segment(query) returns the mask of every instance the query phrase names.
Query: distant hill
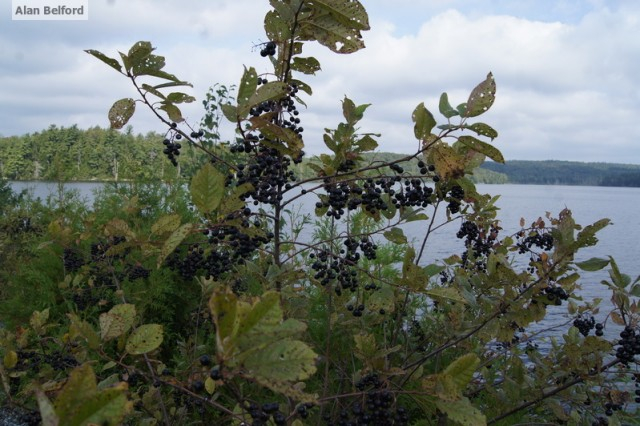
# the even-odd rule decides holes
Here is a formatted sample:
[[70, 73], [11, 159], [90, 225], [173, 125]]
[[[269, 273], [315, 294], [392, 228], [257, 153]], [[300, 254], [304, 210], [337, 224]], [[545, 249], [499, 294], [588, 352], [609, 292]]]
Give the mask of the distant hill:
[[640, 187], [640, 165], [609, 163], [588, 163], [582, 162], [549, 160], [544, 161], [507, 160], [505, 164], [501, 164], [489, 161], [483, 164], [481, 168], [506, 175], [509, 183], [522, 184], [567, 185], [614, 186]]

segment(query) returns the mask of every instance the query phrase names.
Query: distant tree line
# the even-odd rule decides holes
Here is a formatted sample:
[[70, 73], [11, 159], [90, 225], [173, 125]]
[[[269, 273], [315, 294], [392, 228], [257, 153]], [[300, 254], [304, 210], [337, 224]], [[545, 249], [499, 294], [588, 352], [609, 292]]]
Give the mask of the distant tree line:
[[511, 160], [503, 164], [492, 162], [484, 162], [483, 168], [506, 175], [509, 183], [524, 184], [565, 185], [614, 186], [640, 187], [640, 165], [607, 163], [588, 163], [568, 161], [558, 161], [554, 160], [540, 161]]
[[[0, 138], [0, 178], [11, 180], [77, 181], [160, 180], [170, 179], [177, 174], [191, 175], [206, 160], [200, 152], [189, 147], [183, 148], [178, 168], [172, 166], [163, 155], [163, 135], [158, 133], [134, 134], [130, 126], [123, 131], [94, 127], [84, 130], [75, 125], [70, 127], [59, 127], [52, 125], [48, 129], [30, 134]], [[615, 186], [640, 187], [640, 165], [633, 165], [606, 163], [588, 163], [565, 161], [534, 161], [512, 160], [503, 164], [487, 161], [469, 177], [476, 183], [502, 184], [506, 183], [525, 184]], [[399, 153], [378, 152], [362, 154], [365, 160], [371, 162], [391, 162], [406, 156]], [[309, 162], [318, 161], [312, 156], [295, 167], [298, 179], [304, 179], [315, 174], [308, 166]], [[417, 164], [406, 164], [406, 173], [418, 174]], [[219, 148], [224, 151], [227, 145], [219, 143]]]

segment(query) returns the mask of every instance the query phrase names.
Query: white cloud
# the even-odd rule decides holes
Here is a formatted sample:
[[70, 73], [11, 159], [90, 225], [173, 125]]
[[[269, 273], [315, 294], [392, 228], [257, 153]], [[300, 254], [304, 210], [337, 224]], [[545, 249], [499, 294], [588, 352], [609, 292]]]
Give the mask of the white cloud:
[[[410, 112], [422, 100], [436, 114], [439, 94], [445, 90], [454, 104], [465, 101], [470, 90], [492, 70], [498, 85], [497, 102], [484, 119], [501, 133], [496, 143], [508, 159], [576, 159], [588, 161], [616, 161], [640, 163], [640, 132], [634, 122], [640, 113], [640, 94], [636, 75], [640, 65], [640, 6], [635, 1], [587, 2], [571, 0], [559, 1], [483, 2], [481, 7], [469, 0], [383, 2], [371, 0], [370, 7], [372, 30], [364, 34], [367, 48], [352, 55], [336, 55], [319, 46], [307, 45], [304, 53], [318, 57], [324, 69], [316, 76], [304, 77], [315, 90], [302, 117], [308, 153], [322, 152], [322, 128], [335, 126], [341, 118], [340, 102], [346, 94], [357, 103], [373, 103], [362, 123], [362, 131], [382, 132], [381, 149], [408, 152], [415, 149]], [[255, 44], [265, 41], [261, 23], [269, 3], [252, 0], [201, 1], [186, 3], [166, 0], [117, 1], [92, 3], [88, 22], [11, 22], [0, 30], [0, 85], [0, 114], [5, 118], [1, 132], [6, 135], [37, 131], [51, 124], [88, 126], [106, 123], [106, 112], [115, 99], [134, 95], [128, 81], [81, 50], [92, 47], [112, 56], [139, 40], [150, 40], [167, 59], [167, 70], [194, 84], [194, 88], [186, 90], [198, 98], [198, 102], [185, 107], [185, 115], [196, 123], [201, 113], [200, 99], [212, 83], [236, 84], [245, 64], [267, 72], [268, 62], [251, 49]], [[151, 114], [139, 114], [131, 122], [137, 132], [159, 129]]]

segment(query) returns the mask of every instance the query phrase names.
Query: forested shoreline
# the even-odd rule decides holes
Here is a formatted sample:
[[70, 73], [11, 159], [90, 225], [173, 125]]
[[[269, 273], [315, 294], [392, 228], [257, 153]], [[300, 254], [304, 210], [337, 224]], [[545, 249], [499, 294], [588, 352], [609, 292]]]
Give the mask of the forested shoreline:
[[[183, 150], [177, 168], [165, 160], [162, 141], [165, 137], [159, 133], [135, 134], [130, 126], [123, 131], [93, 127], [83, 130], [76, 126], [62, 127], [52, 125], [45, 130], [20, 136], [0, 137], [0, 179], [19, 181], [99, 181], [162, 180], [173, 179], [177, 174], [190, 175], [206, 161], [201, 152], [188, 148]], [[610, 186], [640, 187], [640, 165], [608, 163], [592, 163], [550, 160], [542, 161], [509, 160], [504, 164], [486, 161], [481, 168], [476, 169], [471, 179], [477, 183], [502, 184], [506, 183], [523, 184]], [[366, 160], [388, 162], [402, 158], [405, 154], [377, 152], [363, 154]], [[297, 166], [296, 174], [300, 180], [313, 175], [308, 163], [317, 161], [317, 157], [310, 157]]]

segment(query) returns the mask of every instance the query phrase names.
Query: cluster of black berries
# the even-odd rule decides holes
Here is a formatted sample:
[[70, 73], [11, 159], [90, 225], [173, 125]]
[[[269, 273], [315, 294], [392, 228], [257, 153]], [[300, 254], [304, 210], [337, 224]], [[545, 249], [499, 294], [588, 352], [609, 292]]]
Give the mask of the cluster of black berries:
[[[171, 270], [178, 271], [184, 279], [191, 279], [200, 274], [208, 278], [216, 279], [228, 272], [235, 265], [242, 263], [252, 255], [258, 248], [267, 243], [273, 238], [273, 234], [269, 233], [264, 236], [258, 235], [250, 236], [242, 232], [236, 226], [219, 226], [207, 231], [209, 250], [205, 249], [201, 244], [193, 244], [188, 247], [185, 254], [175, 250], [167, 259], [167, 265]], [[250, 227], [250, 223], [247, 221], [242, 226]]]
[[426, 174], [430, 172], [434, 172], [435, 170], [435, 166], [430, 164], [430, 165], [427, 166], [424, 162], [425, 161], [420, 160], [417, 165], [421, 174]]
[[276, 51], [276, 43], [272, 41], [270, 41], [266, 43], [265, 44], [262, 50], [261, 48], [260, 54], [262, 57], [271, 56], [275, 55]]
[[337, 285], [334, 286], [334, 290], [337, 296], [342, 295], [342, 291], [348, 289], [354, 292], [357, 290], [359, 283], [357, 276], [357, 270], [353, 268], [354, 261], [347, 258], [355, 259], [360, 257], [358, 253], [350, 249], [349, 255], [345, 258], [334, 255], [329, 255], [327, 251], [320, 251], [317, 256], [314, 253], [310, 254], [310, 258], [315, 260], [311, 266], [315, 272], [314, 279], [318, 280], [323, 287], [337, 280]]
[[611, 416], [613, 415], [615, 411], [619, 411], [624, 407], [620, 404], [616, 404], [612, 402], [607, 402], [604, 407], [605, 409], [605, 415], [607, 416]]
[[256, 205], [260, 203], [275, 205], [283, 200], [282, 189], [291, 189], [291, 182], [295, 181], [296, 177], [293, 171], [289, 170], [291, 162], [290, 158], [282, 155], [275, 149], [265, 147], [263, 144], [258, 149], [257, 155], [253, 156], [248, 165], [240, 164], [237, 167], [236, 177], [238, 186], [248, 183], [252, 185], [253, 189], [240, 197], [245, 200], [251, 197]]
[[[169, 139], [163, 139], [163, 145], [165, 145], [163, 152], [174, 166], [177, 166], [177, 161], [176, 157], [180, 155], [180, 150], [182, 146], [179, 142], [174, 142]], [[180, 136], [179, 134], [176, 136]]]
[[376, 373], [371, 373], [364, 377], [356, 384], [356, 388], [361, 391], [368, 390], [351, 405], [350, 409], [344, 409], [340, 411], [337, 421], [333, 420], [329, 414], [325, 415], [324, 419], [327, 424], [340, 426], [355, 425], [381, 425], [396, 426], [409, 424], [409, 417], [405, 408], [397, 404], [393, 395], [389, 390], [383, 388], [384, 384], [378, 377]]
[[347, 306], [347, 310], [352, 313], [353, 317], [361, 317], [363, 314], [365, 308], [364, 304], [360, 304], [356, 306], [352, 305], [354, 304], [350, 304], [348, 305]]
[[94, 288], [90, 287], [84, 287], [75, 291], [72, 296], [72, 300], [76, 307], [79, 311], [83, 311], [90, 307], [94, 306], [100, 301], [100, 297], [95, 294]]
[[460, 239], [465, 239], [464, 243], [467, 250], [461, 255], [463, 267], [470, 267], [469, 260], [469, 249], [476, 261], [471, 266], [480, 271], [486, 271], [486, 262], [482, 259], [489, 255], [496, 242], [500, 228], [496, 225], [492, 223], [488, 232], [481, 230], [476, 223], [469, 221], [464, 221], [461, 226], [456, 235]]
[[628, 365], [629, 363], [633, 362], [636, 355], [640, 355], [640, 336], [633, 327], [627, 326], [620, 334], [620, 339], [618, 342], [618, 346], [616, 350], [616, 358], [621, 361], [624, 365]]
[[524, 238], [525, 233], [522, 231], [518, 233], [519, 240], [516, 245], [519, 249], [519, 253], [522, 254], [530, 251], [533, 246], [547, 251], [552, 249], [554, 243], [552, 235], [549, 233], [540, 233], [537, 231], [532, 231]]
[[453, 214], [460, 212], [461, 202], [464, 197], [464, 192], [463, 188], [455, 184], [449, 191], [449, 202], [447, 208], [451, 212], [449, 213]]
[[140, 278], [145, 279], [149, 277], [150, 275], [150, 270], [146, 268], [139, 264], [136, 264], [129, 268], [128, 275], [127, 273], [128, 279], [132, 281]]
[[80, 363], [70, 354], [66, 354], [60, 351], [51, 351], [53, 352], [43, 354], [35, 351], [18, 351], [16, 352], [18, 360], [15, 369], [19, 371], [32, 371], [36, 373], [40, 371], [42, 364], [48, 364], [54, 371], [64, 371], [70, 368], [76, 367]]
[[399, 175], [398, 177], [392, 179], [384, 178], [377, 179], [369, 178], [365, 180], [362, 186], [345, 182], [336, 183], [326, 180], [323, 187], [327, 194], [321, 196], [321, 201], [316, 203], [316, 209], [327, 208], [326, 216], [339, 219], [344, 215], [346, 210], [354, 210], [361, 206], [365, 210], [371, 213], [387, 209], [388, 205], [382, 198], [382, 193], [392, 195], [396, 193], [393, 187], [395, 181], [400, 179]]
[[65, 248], [63, 251], [63, 260], [64, 268], [67, 273], [71, 273], [76, 272], [85, 264], [83, 256], [77, 251], [71, 248]]
[[[580, 315], [573, 320], [573, 326], [577, 328], [580, 333], [585, 337], [589, 335], [590, 331], [596, 328], [596, 322], [594, 317], [590, 315], [588, 316]], [[596, 331], [596, 335], [601, 336], [603, 333], [602, 328], [603, 328], [602, 324], [598, 324], [598, 327]]]
[[398, 191], [392, 194], [393, 198], [392, 201], [396, 208], [405, 207], [426, 207], [433, 202], [433, 188], [425, 185], [421, 179], [405, 179], [402, 188]]
[[555, 303], [555, 305], [560, 306], [562, 302], [568, 300], [569, 296], [563, 288], [559, 286], [549, 286], [545, 287], [543, 291], [549, 301]]
[[125, 236], [112, 236], [107, 239], [92, 244], [90, 248], [91, 260], [91, 264], [102, 262], [106, 260], [114, 260], [122, 258], [128, 254], [128, 250], [109, 250], [127, 241]]
[[279, 404], [276, 402], [263, 403], [261, 407], [257, 404], [252, 402], [245, 407], [252, 419], [251, 426], [263, 426], [269, 424], [269, 420], [272, 419], [275, 425], [286, 425], [287, 417], [283, 412], [279, 411]]
[[204, 136], [204, 132], [203, 130], [199, 130], [197, 131], [192, 131], [190, 135], [191, 138], [195, 139], [200, 138]]

